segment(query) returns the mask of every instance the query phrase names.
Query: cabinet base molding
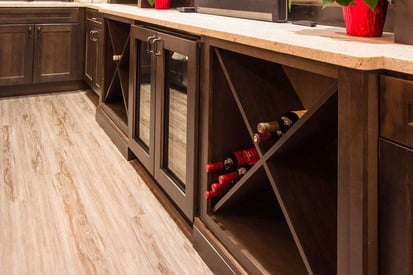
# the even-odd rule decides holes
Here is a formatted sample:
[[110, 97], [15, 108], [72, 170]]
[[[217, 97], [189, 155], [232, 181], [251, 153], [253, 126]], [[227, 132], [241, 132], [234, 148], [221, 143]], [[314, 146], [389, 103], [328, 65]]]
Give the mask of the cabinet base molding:
[[49, 93], [69, 91], [85, 89], [89, 87], [83, 82], [79, 80], [80, 81], [58, 82], [39, 84], [20, 85], [6, 86], [0, 86], [0, 97], [4, 97], [21, 96], [37, 94]]
[[96, 108], [96, 121], [109, 137], [124, 157], [129, 161], [135, 157], [129, 149], [128, 144], [128, 139], [126, 135], [118, 128], [106, 114], [102, 109], [100, 105]]
[[212, 233], [204, 224], [199, 218], [195, 218], [194, 222], [193, 231], [193, 245], [199, 254], [214, 274], [248, 274], [248, 273], [227, 250]]

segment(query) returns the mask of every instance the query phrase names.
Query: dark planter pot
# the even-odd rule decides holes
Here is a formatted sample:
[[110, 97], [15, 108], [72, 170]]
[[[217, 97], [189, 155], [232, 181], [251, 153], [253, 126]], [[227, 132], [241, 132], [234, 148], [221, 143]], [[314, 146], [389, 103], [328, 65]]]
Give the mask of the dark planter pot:
[[387, 0], [379, 0], [379, 1], [374, 11], [373, 11], [365, 4], [363, 0], [355, 0], [355, 4], [342, 7], [343, 16], [345, 23], [347, 34], [354, 36], [374, 37], [378, 37], [382, 36], [385, 21], [387, 12], [388, 4]]
[[413, 45], [413, 0], [398, 0], [395, 3], [395, 23], [394, 28], [395, 42]]

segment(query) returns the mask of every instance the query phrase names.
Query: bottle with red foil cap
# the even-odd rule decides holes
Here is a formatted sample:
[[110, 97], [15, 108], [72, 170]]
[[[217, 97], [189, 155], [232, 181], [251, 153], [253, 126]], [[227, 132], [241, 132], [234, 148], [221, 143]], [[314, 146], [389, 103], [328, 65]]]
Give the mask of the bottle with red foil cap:
[[212, 190], [208, 190], [203, 194], [205, 194], [205, 198], [207, 199], [211, 199], [216, 197], [220, 195], [220, 192], [219, 192]]
[[213, 183], [211, 186], [211, 190], [207, 190], [205, 193], [205, 198], [207, 199], [211, 199], [219, 197], [221, 197], [232, 187], [235, 182], [231, 181], [232, 182], [226, 182], [222, 184], [220, 183]]
[[221, 175], [218, 178], [218, 182], [221, 184], [230, 183], [228, 182], [236, 181], [244, 175], [245, 175], [250, 168], [257, 162], [257, 160], [253, 160], [255, 161], [250, 162], [239, 167], [233, 172]]
[[236, 151], [224, 157], [223, 161], [219, 162], [212, 163], [208, 163], [206, 166], [206, 172], [220, 171], [229, 172], [234, 171], [238, 167], [248, 163], [255, 160], [255, 161], [259, 159], [258, 151], [254, 148], [250, 148], [248, 149], [243, 150], [239, 151]]

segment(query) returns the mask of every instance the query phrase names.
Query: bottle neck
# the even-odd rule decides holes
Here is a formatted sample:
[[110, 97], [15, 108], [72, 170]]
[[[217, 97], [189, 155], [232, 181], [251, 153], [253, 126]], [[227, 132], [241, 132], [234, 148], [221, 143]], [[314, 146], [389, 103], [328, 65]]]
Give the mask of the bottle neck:
[[206, 166], [206, 172], [208, 173], [210, 172], [222, 170], [224, 167], [224, 163], [222, 162], [218, 162], [214, 163], [208, 163]]

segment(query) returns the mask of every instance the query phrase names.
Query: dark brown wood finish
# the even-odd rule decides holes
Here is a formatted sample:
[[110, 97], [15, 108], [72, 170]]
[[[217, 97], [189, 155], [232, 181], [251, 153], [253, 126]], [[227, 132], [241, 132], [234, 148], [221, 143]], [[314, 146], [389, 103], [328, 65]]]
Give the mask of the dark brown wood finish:
[[73, 23], [82, 22], [83, 18], [83, 8], [35, 8], [29, 7], [9, 8], [3, 7], [5, 8], [0, 8], [0, 24], [5, 23], [40, 23], [38, 22], [47, 23]]
[[338, 123], [338, 274], [378, 274], [377, 248], [377, 240], [378, 236], [377, 227], [377, 184], [378, 164], [377, 157], [378, 147], [377, 143], [378, 137], [378, 72], [366, 72], [341, 68], [339, 72]]
[[96, 62], [97, 46], [97, 42], [93, 36], [95, 33], [96, 29], [92, 26], [87, 24], [85, 28], [85, 68], [84, 72], [85, 80], [92, 89], [94, 86], [94, 81], [96, 73]]
[[80, 79], [82, 70], [79, 66], [79, 57], [81, 56], [79, 53], [79, 45], [80, 31], [79, 24], [36, 24], [35, 26], [34, 63], [33, 82], [38, 83], [64, 81]]
[[[283, 112], [304, 108], [299, 96], [303, 97], [308, 114], [274, 146], [260, 145], [259, 150], [262, 158], [223, 198], [206, 201], [201, 195], [201, 220], [249, 273], [312, 274], [331, 274], [336, 272], [337, 208], [337, 96], [337, 80], [330, 76], [337, 76], [337, 69], [320, 63], [316, 64], [306, 60], [294, 60], [289, 64], [291, 57], [277, 54], [271, 56], [269, 52], [207, 38], [205, 44], [204, 60], [201, 100], [201, 152], [200, 171], [204, 171], [206, 162], [219, 160], [228, 152], [254, 146], [251, 139], [257, 122], [277, 119]], [[205, 174], [201, 172], [201, 193], [210, 188], [220, 173]], [[297, 84], [298, 80], [306, 82], [312, 87], [306, 94], [302, 90], [306, 83]], [[313, 82], [313, 68], [322, 75], [314, 77], [321, 81]], [[300, 91], [296, 93], [293, 87], [299, 87]], [[298, 69], [284, 64], [297, 65]]]
[[103, 78], [104, 80], [103, 71], [103, 18], [102, 14], [95, 10], [91, 9], [87, 9], [86, 12], [85, 40], [85, 62], [84, 79], [93, 90], [100, 96], [103, 86]]
[[99, 124], [115, 145], [124, 157], [129, 160], [135, 158], [129, 149], [128, 144], [128, 137], [124, 133], [119, 127], [118, 125], [113, 122], [112, 118], [108, 116], [108, 109], [103, 109], [106, 107], [103, 105], [98, 105], [96, 111], [96, 120], [98, 124]]
[[0, 86], [5, 85], [14, 85], [27, 84], [32, 82], [33, 37], [34, 29], [34, 25], [30, 24], [19, 24], [11, 25], [8, 24], [4, 25], [0, 25], [0, 53], [2, 53], [0, 56], [1, 61], [0, 64]]
[[413, 274], [413, 170], [413, 150], [383, 139], [381, 139], [379, 145], [380, 170], [379, 185], [379, 203], [380, 257], [379, 266], [380, 274], [385, 275], [397, 274], [402, 275]]
[[[20, 8], [16, 9], [12, 8], [0, 8], [0, 23], [6, 25], [0, 25], [2, 38], [7, 38], [7, 43], [2, 43], [6, 56], [2, 58], [2, 65], [1, 73], [4, 77], [0, 79], [0, 85], [18, 85], [15, 90], [23, 93], [31, 91], [35, 92], [37, 88], [40, 89], [44, 85], [38, 85], [43, 83], [76, 81], [82, 79], [83, 67], [83, 32], [83, 25], [84, 14], [82, 8]], [[25, 86], [33, 83], [33, 87], [27, 87]], [[20, 25], [6, 24], [8, 23], [17, 23]], [[63, 84], [58, 87], [71, 86]]]
[[104, 35], [104, 51], [103, 55], [104, 69], [104, 86], [100, 98], [96, 116], [98, 122], [114, 142], [123, 155], [129, 159], [133, 158], [128, 146], [128, 98], [129, 76], [129, 39], [130, 25], [134, 22], [132, 20], [107, 14], [103, 15], [104, 25], [103, 31]]
[[413, 147], [413, 81], [389, 76], [382, 75], [380, 79], [380, 135], [386, 138], [410, 147]]

